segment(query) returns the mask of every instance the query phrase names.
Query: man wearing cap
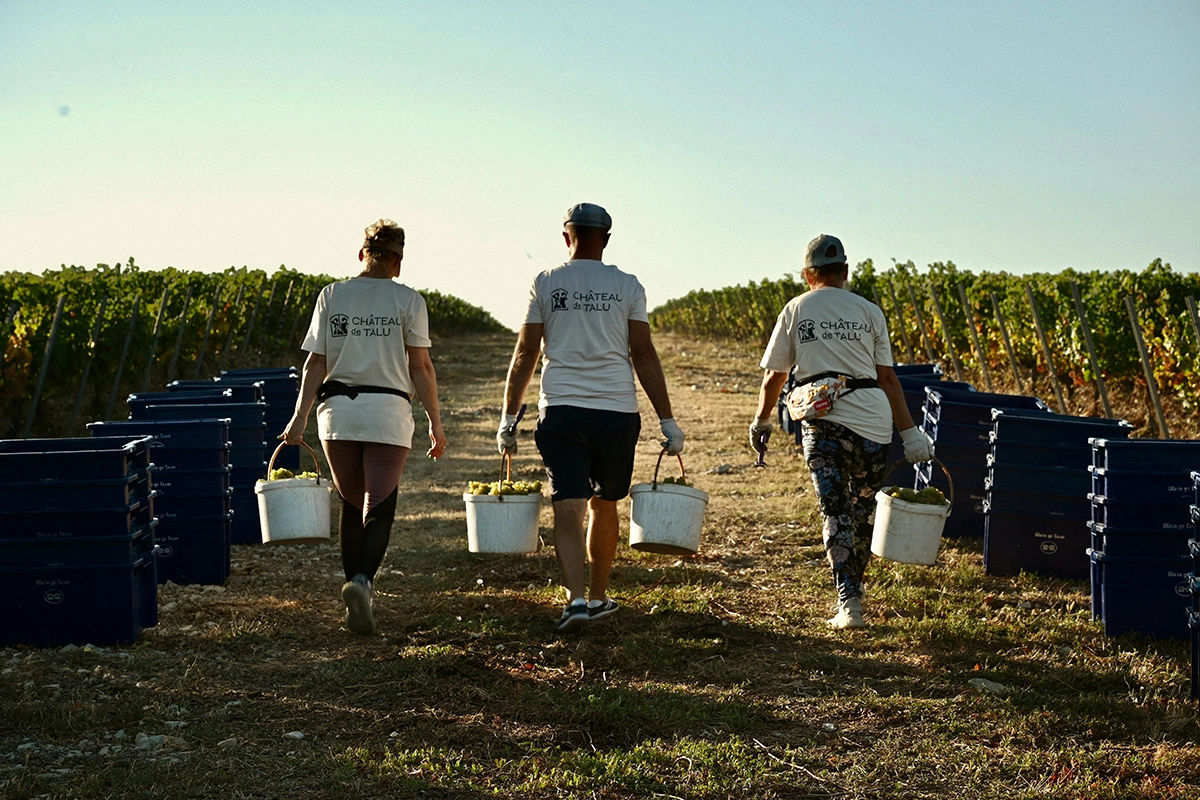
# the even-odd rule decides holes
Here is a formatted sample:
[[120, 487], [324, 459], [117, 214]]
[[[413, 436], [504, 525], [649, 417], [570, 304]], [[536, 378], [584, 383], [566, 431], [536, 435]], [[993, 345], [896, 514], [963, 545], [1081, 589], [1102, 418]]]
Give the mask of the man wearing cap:
[[849, 267], [841, 241], [824, 233], [808, 244], [803, 275], [811, 290], [790, 300], [780, 314], [760, 365], [764, 370], [757, 411], [750, 427], [751, 445], [758, 445], [770, 431], [778, 398], [793, 366], [798, 386], [788, 404], [803, 414], [802, 429], [804, 455], [816, 489], [823, 522], [823, 537], [837, 592], [837, 612], [828, 624], [838, 629], [866, 627], [862, 614], [863, 576], [869, 559], [876, 495], [885, 477], [893, 422], [900, 433], [908, 462], [917, 463], [933, 458], [933, 441], [914, 424], [893, 368], [889, 337], [883, 312], [878, 306], [846, 289]]
[[606, 594], [618, 538], [617, 501], [627, 496], [631, 484], [634, 456], [640, 430], [635, 374], [659, 418], [666, 452], [677, 455], [684, 447], [684, 435], [674, 420], [664, 374], [650, 335], [644, 289], [636, 277], [600, 260], [610, 239], [611, 218], [602, 206], [581, 202], [565, 214], [563, 238], [570, 254], [566, 263], [538, 274], [531, 289], [529, 304], [508, 371], [503, 412], [496, 439], [501, 453], [517, 452], [517, 414], [542, 352], [539, 410], [535, 439], [551, 484], [554, 515], [554, 545], [568, 602], [555, 628], [562, 632], [573, 632], [616, 611], [619, 605]]

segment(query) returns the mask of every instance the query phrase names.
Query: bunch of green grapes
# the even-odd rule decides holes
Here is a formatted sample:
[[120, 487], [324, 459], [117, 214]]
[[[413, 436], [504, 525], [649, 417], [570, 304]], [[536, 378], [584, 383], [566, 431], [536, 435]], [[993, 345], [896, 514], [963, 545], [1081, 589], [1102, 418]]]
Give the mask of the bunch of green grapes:
[[529, 482], [505, 480], [489, 483], [474, 481], [469, 482], [468, 492], [473, 495], [519, 495], [540, 494], [542, 489], [542, 482], [538, 480]]
[[[295, 474], [290, 470], [286, 468], [277, 468], [271, 470], [265, 480], [280, 480], [296, 478], [314, 480], [320, 478], [316, 472], [306, 471]], [[259, 479], [260, 482], [265, 479]]]
[[930, 486], [918, 491], [907, 488], [894, 487], [890, 493], [891, 497], [912, 503], [934, 505], [946, 505], [945, 495], [935, 487]]
[[660, 483], [688, 487], [692, 485], [682, 476], [680, 477], [668, 477], [663, 479]]

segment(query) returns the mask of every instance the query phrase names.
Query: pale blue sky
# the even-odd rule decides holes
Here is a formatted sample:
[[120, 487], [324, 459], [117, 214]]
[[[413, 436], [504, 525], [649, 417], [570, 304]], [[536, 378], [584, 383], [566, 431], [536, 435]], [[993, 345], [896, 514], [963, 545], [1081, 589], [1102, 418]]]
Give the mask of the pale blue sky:
[[567, 206], [584, 200], [606, 205], [615, 221], [607, 259], [641, 277], [652, 307], [695, 288], [716, 288], [796, 271], [808, 240], [822, 231], [841, 236], [852, 261], [952, 261], [966, 270], [1140, 269], [1159, 256], [1183, 272], [1200, 269], [1200, 4], [1197, 0], [974, 2], [180, 2], [0, 0], [0, 272], [135, 260], [145, 269], [291, 268], [340, 276], [354, 275], [362, 228], [380, 216], [392, 217], [409, 231], [403, 280], [480, 304], [513, 328], [521, 322], [533, 274], [564, 259], [560, 220]]

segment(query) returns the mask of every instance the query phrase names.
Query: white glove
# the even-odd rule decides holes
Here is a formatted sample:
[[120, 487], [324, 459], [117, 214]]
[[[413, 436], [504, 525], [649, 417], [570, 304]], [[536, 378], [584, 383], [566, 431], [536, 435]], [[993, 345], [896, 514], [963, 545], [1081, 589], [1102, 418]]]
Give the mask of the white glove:
[[917, 426], [913, 426], [899, 432], [903, 445], [906, 460], [911, 463], [929, 462], [934, 456], [934, 442], [926, 433]]
[[758, 450], [762, 447], [761, 439], [765, 435], [769, 436], [773, 429], [773, 422], [770, 416], [762, 418], [755, 418], [751, 423], [749, 429], [749, 437], [753, 449]]
[[660, 428], [663, 435], [666, 439], [662, 444], [669, 455], [677, 455], [683, 452], [685, 437], [683, 432], [673, 418], [668, 418], [660, 420]]
[[516, 424], [518, 419], [517, 415], [504, 414], [498, 428], [496, 437], [499, 453], [516, 454], [518, 449]]

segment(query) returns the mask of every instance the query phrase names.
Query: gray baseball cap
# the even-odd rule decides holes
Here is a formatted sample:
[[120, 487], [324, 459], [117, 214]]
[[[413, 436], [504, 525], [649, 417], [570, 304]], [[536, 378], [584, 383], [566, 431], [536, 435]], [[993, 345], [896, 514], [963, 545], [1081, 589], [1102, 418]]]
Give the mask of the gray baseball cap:
[[805, 267], [814, 269], [833, 264], [846, 264], [847, 260], [843, 245], [839, 239], [827, 234], [822, 234], [808, 243], [805, 259]]
[[580, 203], [571, 207], [565, 214], [563, 222], [564, 226], [572, 224], [578, 227], [591, 227], [609, 230], [612, 224], [611, 218], [607, 211], [601, 206], [589, 203]]

